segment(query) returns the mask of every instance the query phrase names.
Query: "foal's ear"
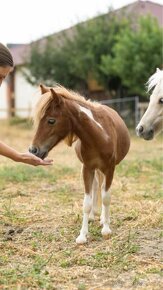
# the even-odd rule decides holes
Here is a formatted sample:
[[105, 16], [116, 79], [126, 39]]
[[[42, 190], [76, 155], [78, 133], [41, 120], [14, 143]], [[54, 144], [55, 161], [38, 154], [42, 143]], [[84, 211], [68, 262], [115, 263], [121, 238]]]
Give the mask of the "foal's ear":
[[50, 89], [42, 84], [40, 84], [41, 94], [42, 94], [46, 93], [50, 91]]
[[63, 102], [63, 100], [61, 96], [57, 94], [53, 88], [50, 88], [51, 93], [56, 105], [56, 106], [60, 106]]

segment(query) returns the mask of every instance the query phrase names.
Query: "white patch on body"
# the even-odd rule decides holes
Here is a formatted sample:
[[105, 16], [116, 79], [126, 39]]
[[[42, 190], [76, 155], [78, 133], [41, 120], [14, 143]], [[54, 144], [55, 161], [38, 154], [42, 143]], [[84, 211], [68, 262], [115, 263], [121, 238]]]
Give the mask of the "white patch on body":
[[91, 110], [88, 109], [79, 105], [80, 109], [80, 111], [84, 112], [88, 117], [92, 120], [102, 129], [103, 129], [101, 125], [102, 124], [100, 124], [95, 120], [91, 111]]

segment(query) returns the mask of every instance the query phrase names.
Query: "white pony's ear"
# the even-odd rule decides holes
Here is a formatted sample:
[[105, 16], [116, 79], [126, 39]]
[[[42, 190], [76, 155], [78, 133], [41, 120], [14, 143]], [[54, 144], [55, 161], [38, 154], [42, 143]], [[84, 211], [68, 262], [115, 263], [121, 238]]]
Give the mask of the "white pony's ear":
[[156, 68], [156, 72], [159, 72], [161, 70], [158, 68]]

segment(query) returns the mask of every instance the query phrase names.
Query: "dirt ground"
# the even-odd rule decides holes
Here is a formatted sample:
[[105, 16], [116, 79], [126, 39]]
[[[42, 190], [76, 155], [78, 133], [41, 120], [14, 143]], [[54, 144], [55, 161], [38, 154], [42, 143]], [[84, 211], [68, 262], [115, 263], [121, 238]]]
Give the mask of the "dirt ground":
[[[73, 148], [69, 148], [63, 143], [58, 145], [50, 154], [54, 161], [54, 165], [47, 168], [35, 167], [15, 163], [1, 156], [0, 161], [0, 289], [55, 289], [59, 290], [70, 289], [86, 290], [133, 289], [144, 289], [161, 290], [163, 283], [163, 269], [161, 263], [163, 244], [162, 218], [161, 220], [163, 189], [162, 176], [163, 141], [161, 135], [153, 141], [147, 142], [136, 137], [134, 133], [131, 133], [131, 148], [126, 158], [117, 168], [111, 190], [112, 197], [111, 204], [111, 224], [112, 234], [109, 239], [104, 240], [101, 235], [101, 229], [98, 215], [95, 222], [91, 222], [89, 226], [90, 233], [87, 245], [76, 245], [75, 240], [79, 233], [82, 219], [83, 185], [81, 175], [81, 166], [75, 155]], [[32, 131], [28, 125], [22, 124], [9, 125], [1, 120], [0, 125], [0, 139], [19, 150], [26, 151], [32, 139]]]

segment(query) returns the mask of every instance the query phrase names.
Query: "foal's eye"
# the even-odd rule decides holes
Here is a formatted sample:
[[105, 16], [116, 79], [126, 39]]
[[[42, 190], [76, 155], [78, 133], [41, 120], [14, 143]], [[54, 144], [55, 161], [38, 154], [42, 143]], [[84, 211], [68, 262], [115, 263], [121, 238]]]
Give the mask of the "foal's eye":
[[56, 120], [54, 119], [49, 119], [48, 122], [48, 124], [52, 125], [55, 124]]
[[163, 104], [163, 98], [160, 98], [159, 100], [159, 104]]

